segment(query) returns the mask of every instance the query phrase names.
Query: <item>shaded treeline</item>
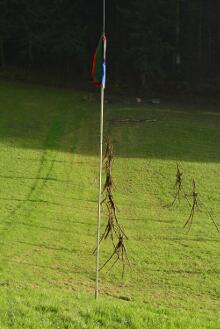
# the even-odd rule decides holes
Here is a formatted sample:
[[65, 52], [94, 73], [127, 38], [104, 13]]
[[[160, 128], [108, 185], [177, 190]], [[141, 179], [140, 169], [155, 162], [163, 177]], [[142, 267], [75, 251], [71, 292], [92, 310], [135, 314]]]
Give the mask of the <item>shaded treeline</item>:
[[[220, 0], [209, 1], [203, 0], [107, 0], [107, 30], [109, 50], [108, 64], [109, 78], [113, 84], [121, 84], [147, 88], [151, 86], [158, 88], [175, 89], [194, 88], [218, 88], [220, 84], [219, 78], [220, 68]], [[91, 65], [91, 58], [101, 30], [102, 0], [0, 0], [0, 68], [15, 67], [20, 67], [61, 74], [71, 80], [88, 79]]]

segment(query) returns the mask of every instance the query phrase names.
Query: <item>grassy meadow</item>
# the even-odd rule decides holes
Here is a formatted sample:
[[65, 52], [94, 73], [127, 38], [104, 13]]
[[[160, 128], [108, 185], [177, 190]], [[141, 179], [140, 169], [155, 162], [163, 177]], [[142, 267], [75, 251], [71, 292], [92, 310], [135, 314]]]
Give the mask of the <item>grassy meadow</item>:
[[[96, 241], [96, 226], [98, 181], [99, 113], [99, 103], [96, 97], [83, 92], [25, 85], [0, 81], [0, 308], [0, 328], [51, 329], [57, 328], [92, 329], [104, 328], [163, 329], [220, 328], [220, 236], [210, 218], [209, 210], [220, 228], [220, 104], [207, 102], [203, 104], [166, 102], [156, 105], [146, 103], [138, 104], [119, 101], [106, 104], [105, 121], [105, 137], [110, 136], [114, 145], [114, 168], [115, 198], [118, 208], [118, 217], [128, 236], [127, 247], [132, 268], [127, 267], [124, 281], [121, 277], [122, 266], [118, 263], [110, 272], [107, 266], [100, 274], [100, 299], [98, 303], [94, 301], [95, 272], [95, 258], [92, 254]], [[189, 195], [192, 190], [192, 178], [196, 180], [198, 196], [202, 206], [196, 213], [190, 232], [182, 228], [190, 213], [190, 207], [183, 196], [171, 209], [165, 206], [173, 200], [177, 161], [183, 173], [183, 189]], [[111, 255], [112, 247], [109, 240], [101, 244], [101, 265]], [[150, 120], [142, 122], [120, 122], [129, 118]], [[105, 213], [103, 209], [102, 232], [105, 227]]]

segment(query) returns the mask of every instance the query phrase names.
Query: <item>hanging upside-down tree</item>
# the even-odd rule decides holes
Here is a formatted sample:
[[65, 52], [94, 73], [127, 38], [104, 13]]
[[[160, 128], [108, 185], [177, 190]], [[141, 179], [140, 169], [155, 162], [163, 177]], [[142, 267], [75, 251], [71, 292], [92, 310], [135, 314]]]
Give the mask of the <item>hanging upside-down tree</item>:
[[181, 194], [188, 203], [190, 205], [189, 199], [188, 199], [187, 195], [183, 189], [183, 171], [180, 170], [180, 166], [177, 162], [176, 179], [174, 186], [174, 194], [173, 201], [169, 204], [166, 205], [166, 207], [170, 208], [174, 206], [177, 200], [180, 202]]
[[166, 205], [166, 207], [170, 208], [174, 206], [177, 200], [181, 201], [180, 200], [181, 196], [186, 200], [191, 210], [189, 215], [183, 227], [183, 228], [187, 228], [188, 226], [188, 232], [190, 231], [194, 221], [195, 214], [199, 211], [201, 212], [204, 211], [214, 225], [217, 231], [219, 232], [219, 228], [212, 215], [212, 214], [211, 210], [207, 208], [203, 202], [202, 203], [201, 198], [196, 188], [196, 182], [194, 178], [192, 181], [192, 192], [190, 193], [186, 193], [183, 188], [183, 171], [180, 170], [180, 168], [179, 164], [177, 164], [176, 177], [175, 185], [174, 186], [174, 191], [175, 189], [173, 200], [170, 204]]
[[106, 239], [110, 236], [112, 243], [113, 247], [113, 251], [110, 256], [106, 261], [101, 267], [100, 270], [102, 270], [109, 262], [113, 260], [113, 262], [110, 268], [114, 267], [114, 266], [118, 261], [122, 261], [122, 267], [123, 265], [122, 274], [122, 279], [124, 276], [126, 262], [130, 267], [130, 263], [125, 243], [125, 240], [128, 238], [118, 220], [117, 211], [117, 207], [114, 199], [113, 192], [114, 185], [113, 180], [112, 174], [113, 158], [113, 146], [109, 139], [106, 144], [106, 148], [104, 158], [104, 164], [105, 176], [106, 176], [104, 185], [102, 193], [104, 197], [102, 201], [102, 205], [105, 204], [107, 211], [107, 223], [104, 231], [100, 239], [99, 243]]
[[210, 210], [206, 208], [206, 207], [199, 197], [199, 194], [196, 189], [196, 183], [194, 179], [193, 178], [192, 185], [193, 186], [191, 195], [192, 201], [190, 214], [187, 220], [184, 225], [184, 227], [185, 229], [188, 225], [188, 232], [189, 232], [191, 228], [193, 223], [194, 217], [196, 211], [199, 210], [201, 211], [202, 207], [206, 212], [207, 216], [209, 217], [211, 221], [214, 225], [217, 231], [219, 232], [219, 230], [218, 226], [213, 217]]

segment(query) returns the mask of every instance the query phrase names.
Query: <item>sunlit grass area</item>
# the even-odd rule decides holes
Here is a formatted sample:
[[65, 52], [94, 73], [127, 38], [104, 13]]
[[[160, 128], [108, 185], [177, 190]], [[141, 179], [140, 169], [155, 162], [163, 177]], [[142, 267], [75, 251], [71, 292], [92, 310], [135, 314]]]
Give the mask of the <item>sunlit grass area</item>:
[[[181, 328], [219, 328], [220, 290], [220, 235], [213, 224], [210, 215], [220, 226], [220, 112], [217, 106], [210, 105], [162, 103], [157, 105], [147, 104], [125, 104], [121, 102], [106, 104], [105, 125], [105, 137], [110, 136], [114, 147], [114, 170], [115, 198], [118, 208], [118, 217], [129, 238], [126, 243], [131, 264], [131, 269], [127, 266], [123, 282], [121, 276], [123, 266], [119, 263], [109, 272], [110, 264], [101, 272], [100, 292], [102, 300], [97, 304], [93, 301], [95, 280], [95, 259], [92, 254], [95, 247], [98, 181], [99, 105], [94, 96], [78, 92], [0, 82], [0, 291], [0, 321], [2, 328]], [[192, 179], [196, 180], [196, 186], [201, 206], [195, 213], [193, 224], [189, 233], [183, 226], [190, 213], [190, 207], [184, 195], [191, 201]], [[172, 208], [165, 207], [173, 200], [177, 161], [183, 173], [183, 188], [184, 192]], [[111, 255], [112, 247], [110, 240], [101, 244], [101, 264]], [[105, 226], [105, 212], [103, 208], [102, 231]], [[135, 122], [123, 122], [123, 119], [135, 119]]]

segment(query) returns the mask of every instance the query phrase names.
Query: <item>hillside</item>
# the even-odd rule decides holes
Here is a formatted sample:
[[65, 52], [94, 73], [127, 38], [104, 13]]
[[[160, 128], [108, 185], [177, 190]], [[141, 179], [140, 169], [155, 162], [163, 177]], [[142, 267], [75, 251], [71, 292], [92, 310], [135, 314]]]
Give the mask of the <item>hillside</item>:
[[[114, 169], [115, 197], [119, 209], [118, 216], [129, 238], [127, 245], [132, 269], [127, 268], [124, 283], [121, 279], [121, 268], [120, 263], [110, 271], [106, 269], [101, 272], [101, 299], [98, 305], [93, 300], [95, 272], [95, 259], [92, 253], [95, 246], [96, 232], [99, 123], [99, 104], [94, 97], [85, 97], [86, 93], [57, 89], [0, 82], [0, 289], [0, 328], [141, 328], [148, 323], [148, 328], [220, 328], [220, 247], [220, 235], [216, 230], [209, 215], [209, 210], [220, 227], [220, 113], [217, 105], [209, 105], [164, 103], [156, 105], [150, 104], [106, 104], [105, 127], [105, 137], [110, 136], [114, 145]], [[202, 206], [196, 214], [189, 234], [183, 228], [191, 209], [183, 196], [171, 209], [165, 206], [173, 200], [177, 161], [183, 173], [183, 185], [189, 199], [192, 192], [192, 179], [195, 179]], [[112, 251], [110, 242], [105, 242], [101, 247], [101, 263], [105, 261]], [[140, 122], [121, 122], [127, 118], [145, 120]], [[106, 226], [103, 218], [102, 230]]]

